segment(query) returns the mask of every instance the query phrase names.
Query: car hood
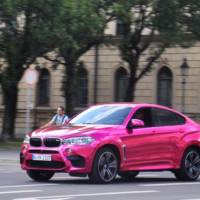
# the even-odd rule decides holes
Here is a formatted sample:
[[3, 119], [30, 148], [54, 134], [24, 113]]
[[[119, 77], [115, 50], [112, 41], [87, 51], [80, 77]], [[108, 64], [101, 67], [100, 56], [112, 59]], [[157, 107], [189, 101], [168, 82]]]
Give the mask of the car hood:
[[122, 126], [110, 125], [92, 125], [80, 126], [68, 125], [66, 126], [54, 126], [38, 129], [33, 132], [32, 131], [31, 137], [53, 137], [66, 138], [73, 137], [86, 136], [90, 136], [95, 134], [99, 134], [99, 133], [108, 135], [108, 133], [111, 133], [114, 128], [115, 130], [121, 127]]

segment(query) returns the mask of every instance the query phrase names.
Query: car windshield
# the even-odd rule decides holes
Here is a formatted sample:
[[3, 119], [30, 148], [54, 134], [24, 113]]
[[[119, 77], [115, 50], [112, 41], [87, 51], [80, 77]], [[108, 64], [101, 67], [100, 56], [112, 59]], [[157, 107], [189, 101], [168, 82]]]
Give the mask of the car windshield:
[[132, 108], [131, 107], [123, 106], [117, 106], [107, 105], [105, 106], [95, 106], [88, 109], [81, 113], [70, 121], [70, 124], [96, 124], [115, 125], [122, 125], [125, 119], [128, 115]]

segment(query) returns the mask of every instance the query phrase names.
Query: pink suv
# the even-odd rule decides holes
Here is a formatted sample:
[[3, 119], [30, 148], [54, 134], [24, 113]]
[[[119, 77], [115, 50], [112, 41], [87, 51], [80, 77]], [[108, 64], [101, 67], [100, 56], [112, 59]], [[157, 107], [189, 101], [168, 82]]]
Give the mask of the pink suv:
[[73, 176], [89, 176], [90, 180], [95, 183], [107, 183], [113, 181], [117, 174], [124, 178], [135, 178], [140, 171], [153, 170], [169, 170], [173, 172], [178, 179], [192, 181], [197, 179], [200, 174], [200, 125], [190, 119], [177, 111], [161, 106], [149, 104], [119, 103], [108, 104], [92, 106], [75, 117], [65, 126], [53, 126], [36, 130], [26, 136], [21, 148], [20, 159], [22, 169], [26, 170], [29, 176], [33, 179], [39, 181], [47, 181], [53, 176], [55, 172], [61, 172], [68, 173]]

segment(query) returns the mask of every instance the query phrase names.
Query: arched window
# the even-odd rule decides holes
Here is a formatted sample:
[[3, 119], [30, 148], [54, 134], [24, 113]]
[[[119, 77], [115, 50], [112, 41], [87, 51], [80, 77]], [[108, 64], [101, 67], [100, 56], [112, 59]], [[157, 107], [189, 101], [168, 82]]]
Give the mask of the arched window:
[[87, 106], [88, 100], [88, 75], [87, 70], [82, 67], [81, 66], [78, 70], [77, 75], [77, 88], [76, 105], [78, 107], [83, 107]]
[[37, 87], [37, 99], [36, 104], [37, 102], [37, 106], [49, 106], [50, 94], [50, 74], [48, 70], [44, 68], [42, 69], [41, 69], [38, 82]]
[[171, 107], [172, 105], [172, 89], [173, 75], [171, 71], [168, 67], [164, 66], [159, 70], [157, 78], [157, 102], [158, 104], [167, 106]]
[[128, 84], [128, 74], [126, 70], [122, 67], [121, 67], [116, 71], [115, 76], [115, 101], [121, 102], [119, 101], [124, 101], [126, 89]]

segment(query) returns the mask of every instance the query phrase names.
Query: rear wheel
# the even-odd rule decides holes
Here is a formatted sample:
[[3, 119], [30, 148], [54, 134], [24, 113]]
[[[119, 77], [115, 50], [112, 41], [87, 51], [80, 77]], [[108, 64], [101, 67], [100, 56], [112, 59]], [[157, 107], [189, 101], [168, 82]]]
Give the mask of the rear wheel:
[[181, 180], [192, 181], [196, 180], [199, 176], [200, 174], [200, 152], [193, 148], [189, 148], [185, 153], [182, 160], [181, 167], [179, 170], [175, 170], [174, 173], [177, 179]]
[[117, 174], [118, 170], [118, 160], [116, 155], [111, 148], [101, 148], [97, 153], [94, 160], [93, 167], [91, 174], [89, 176], [90, 180], [94, 183], [107, 183], [112, 182], [115, 178]]
[[55, 172], [43, 171], [38, 171], [32, 170], [28, 170], [27, 172], [28, 176], [34, 180], [39, 181], [47, 181], [53, 177], [54, 173]]
[[132, 180], [136, 178], [135, 177], [140, 173], [137, 171], [128, 171], [124, 172], [120, 172], [118, 173], [119, 175], [120, 176], [124, 179], [128, 180]]

